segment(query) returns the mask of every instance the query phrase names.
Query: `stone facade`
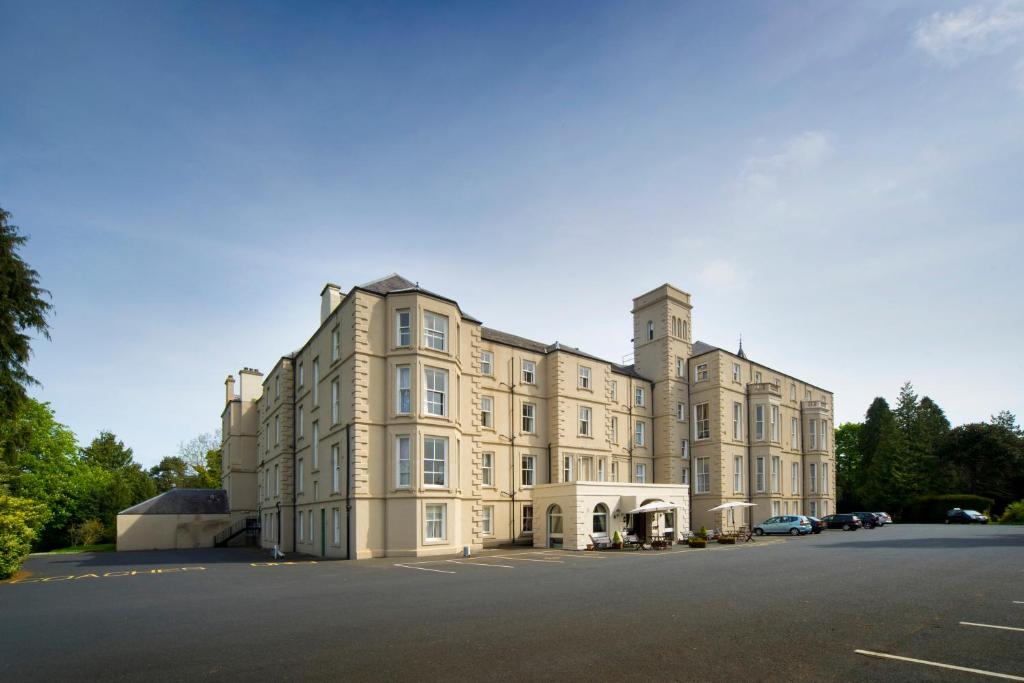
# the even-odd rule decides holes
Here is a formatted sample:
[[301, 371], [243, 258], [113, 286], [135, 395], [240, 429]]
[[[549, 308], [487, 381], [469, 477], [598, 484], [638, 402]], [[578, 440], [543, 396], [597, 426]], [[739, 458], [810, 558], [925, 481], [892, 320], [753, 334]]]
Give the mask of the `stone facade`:
[[[321, 325], [300, 349], [282, 358], [257, 386], [255, 371], [243, 370], [241, 395], [235, 397], [230, 377], [224, 425], [225, 474], [233, 515], [261, 518], [264, 546], [331, 557], [415, 556], [449, 553], [513, 541], [530, 543], [546, 521], [544, 511], [532, 509], [534, 487], [575, 482], [620, 483], [646, 503], [639, 491], [674, 485], [676, 500], [706, 464], [685, 517], [694, 527], [721, 525], [703, 511], [723, 501], [743, 499], [758, 503], [754, 517], [767, 518], [776, 502], [803, 512], [835, 510], [831, 441], [817, 438], [823, 423], [830, 434], [833, 396], [828, 392], [701, 342], [691, 343], [691, 296], [667, 284], [633, 300], [634, 364], [608, 362], [561, 343], [545, 344], [487, 328], [451, 300], [395, 275], [342, 292], [333, 284], [321, 291]], [[796, 463], [801, 473], [814, 464], [816, 481], [832, 482], [809, 497], [803, 490], [734, 491], [731, 469], [738, 454], [747, 468], [760, 457], [780, 468]], [[785, 438], [753, 438], [755, 406], [782, 421], [796, 417], [802, 434], [795, 447]], [[739, 402], [745, 427], [736, 440], [732, 437], [731, 403]], [[698, 434], [695, 410], [708, 410], [705, 431]], [[813, 416], [816, 440], [810, 449], [809, 430]], [[794, 401], [784, 394], [790, 385], [800, 393]], [[740, 364], [740, 379], [733, 381], [733, 362]]]

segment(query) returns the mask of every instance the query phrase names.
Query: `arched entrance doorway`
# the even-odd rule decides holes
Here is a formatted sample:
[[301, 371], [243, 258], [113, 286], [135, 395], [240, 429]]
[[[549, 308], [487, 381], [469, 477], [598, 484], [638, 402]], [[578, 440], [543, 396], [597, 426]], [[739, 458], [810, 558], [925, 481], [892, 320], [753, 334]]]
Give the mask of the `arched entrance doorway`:
[[559, 505], [553, 504], [548, 508], [547, 515], [548, 547], [553, 548], [559, 548], [563, 547], [563, 541], [564, 537], [562, 511]]

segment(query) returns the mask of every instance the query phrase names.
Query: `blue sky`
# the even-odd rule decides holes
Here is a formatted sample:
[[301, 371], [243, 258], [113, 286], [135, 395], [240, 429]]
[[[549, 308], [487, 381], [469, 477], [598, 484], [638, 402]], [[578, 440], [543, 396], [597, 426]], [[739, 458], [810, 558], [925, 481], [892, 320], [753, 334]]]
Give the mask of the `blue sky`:
[[43, 385], [36, 391], [85, 442], [103, 428], [118, 433], [147, 465], [174, 451], [179, 442], [219, 426], [225, 375], [247, 365], [265, 369], [305, 340], [318, 320], [320, 288], [330, 280], [346, 288], [395, 271], [454, 298], [488, 325], [548, 342], [558, 340], [617, 361], [631, 349], [630, 299], [666, 280], [694, 294], [694, 337], [732, 349], [741, 332], [749, 357], [833, 389], [838, 420], [860, 419], [874, 395], [892, 397], [907, 378], [942, 405], [954, 423], [985, 419], [1004, 407], [1024, 415], [1020, 254], [1024, 245], [1024, 2], [546, 3], [385, 4], [197, 3], [14, 3], [0, 0], [0, 203], [32, 239], [24, 253], [53, 294], [52, 342], [37, 342], [31, 370]]

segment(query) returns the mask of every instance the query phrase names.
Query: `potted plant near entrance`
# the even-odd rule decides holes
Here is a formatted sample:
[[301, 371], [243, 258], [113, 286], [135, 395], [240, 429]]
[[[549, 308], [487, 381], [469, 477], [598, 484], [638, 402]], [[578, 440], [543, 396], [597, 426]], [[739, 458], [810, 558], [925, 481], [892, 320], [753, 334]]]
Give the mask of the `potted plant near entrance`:
[[621, 533], [617, 529], [614, 533], [612, 543], [612, 547], [616, 549], [622, 549], [623, 545], [623, 541]]
[[706, 528], [702, 526], [698, 532], [687, 540], [688, 546], [691, 548], [706, 548], [707, 542], [707, 532]]

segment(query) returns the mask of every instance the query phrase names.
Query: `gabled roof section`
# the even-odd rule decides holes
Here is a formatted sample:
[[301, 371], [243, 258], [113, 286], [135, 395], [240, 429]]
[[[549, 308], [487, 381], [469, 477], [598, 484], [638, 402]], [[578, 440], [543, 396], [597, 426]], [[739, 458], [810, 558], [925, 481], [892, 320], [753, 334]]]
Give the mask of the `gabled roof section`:
[[357, 287], [362, 289], [383, 295], [396, 291], [415, 289], [419, 286], [396, 273], [393, 273]]
[[733, 357], [753, 363], [765, 369], [779, 374], [791, 379], [794, 379], [810, 386], [827, 392], [831, 394], [831, 391], [820, 386], [806, 381], [784, 372], [780, 371], [756, 361], [750, 361], [745, 354], [741, 355], [734, 353], [722, 348], [711, 345], [701, 341], [696, 341], [692, 347], [692, 357], [696, 357], [702, 355], [715, 351], [721, 352]]
[[140, 503], [117, 514], [125, 515], [182, 514], [230, 514], [229, 505], [226, 491], [222, 489], [183, 489], [172, 489]]
[[411, 281], [395, 272], [386, 276], [362, 285], [355, 286], [352, 290], [360, 290], [383, 296], [401, 293], [414, 292], [422, 294], [453, 304], [459, 311], [463, 319], [479, 324], [481, 321], [463, 311], [457, 302], [453, 299], [422, 288], [416, 283]]

